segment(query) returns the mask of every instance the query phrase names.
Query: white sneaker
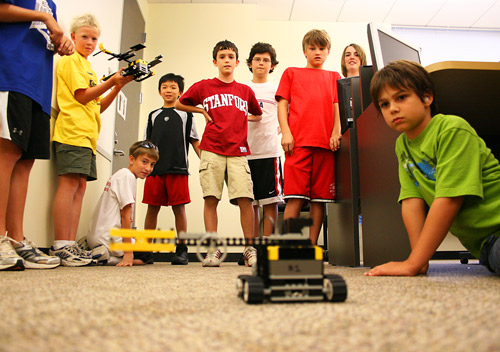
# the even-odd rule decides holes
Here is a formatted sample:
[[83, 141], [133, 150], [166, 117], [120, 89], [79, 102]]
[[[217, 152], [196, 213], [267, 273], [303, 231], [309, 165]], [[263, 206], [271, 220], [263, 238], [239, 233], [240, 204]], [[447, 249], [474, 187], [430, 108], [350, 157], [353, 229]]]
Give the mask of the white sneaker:
[[13, 245], [13, 246], [18, 255], [24, 259], [25, 268], [30, 269], [49, 269], [54, 268], [60, 265], [61, 261], [58, 256], [49, 256], [42, 252], [38, 248], [34, 243], [29, 240], [25, 238], [22, 242], [13, 241], [17, 243]]
[[219, 267], [220, 265], [220, 259], [222, 255], [222, 251], [218, 250], [209, 249], [204, 260], [202, 262], [202, 266], [205, 267]]
[[6, 235], [2, 236], [0, 234], [0, 270], [25, 270], [24, 259], [19, 256], [14, 249], [9, 239]]
[[255, 265], [257, 261], [257, 251], [254, 247], [250, 246], [249, 246], [247, 247], [246, 247], [243, 253], [245, 264], [246, 266], [251, 267]]
[[92, 249], [89, 247], [86, 236], [78, 241], [76, 245], [79, 250], [82, 257], [90, 259], [95, 260], [100, 264], [106, 264], [109, 258], [109, 251], [105, 246], [101, 244]]
[[52, 247], [50, 248], [49, 253], [51, 255], [58, 256], [61, 260], [61, 265], [69, 267], [75, 267], [91, 265], [97, 264], [97, 261], [94, 260], [87, 257], [82, 256], [81, 252], [77, 245], [67, 245], [57, 250]]

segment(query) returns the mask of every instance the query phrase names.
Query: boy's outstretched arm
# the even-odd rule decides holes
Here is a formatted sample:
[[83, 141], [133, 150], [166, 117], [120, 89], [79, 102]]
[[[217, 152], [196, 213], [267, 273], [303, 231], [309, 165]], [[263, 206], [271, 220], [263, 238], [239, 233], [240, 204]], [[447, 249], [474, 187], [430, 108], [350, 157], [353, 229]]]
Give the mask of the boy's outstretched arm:
[[428, 210], [425, 201], [421, 198], [407, 198], [402, 201], [402, 216], [405, 227], [407, 231], [410, 243], [412, 250], [416, 245], [424, 227], [425, 222]]
[[339, 111], [339, 107], [338, 103], [334, 103], [334, 123], [332, 133], [330, 139], [330, 148], [332, 151], [336, 151], [340, 148], [341, 138], [341, 128]]
[[409, 233], [411, 243], [416, 240], [416, 244], [412, 243], [412, 250], [408, 259], [402, 262], [391, 262], [375, 267], [365, 274], [368, 276], [377, 276], [381, 275], [394, 276], [413, 276], [418, 274], [427, 264], [447, 234], [454, 220], [462, 205], [464, 197], [445, 197], [435, 199], [430, 208], [419, 236], [412, 232], [418, 229], [421, 214], [419, 213], [414, 223], [408, 223], [408, 217], [404, 217], [405, 221], [405, 226], [411, 228], [412, 234]]
[[[132, 229], [132, 204], [128, 204], [120, 210], [121, 220], [121, 229]], [[133, 266], [133, 252], [125, 251], [121, 262], [116, 265], [118, 266]], [[130, 243], [132, 239], [128, 238], [123, 238], [123, 243]]]
[[101, 106], [100, 111], [101, 113], [105, 111], [116, 97], [121, 89], [128, 83], [134, 79], [133, 75], [126, 76], [122, 76], [121, 73], [124, 68], [122, 68], [117, 72], [110, 78], [94, 87], [83, 89], [79, 89], [75, 91], [75, 99], [83, 105], [85, 105], [103, 94], [110, 89], [113, 88], [101, 101]]
[[199, 113], [202, 114], [205, 118], [207, 124], [213, 122], [213, 121], [211, 117], [205, 109], [194, 106], [181, 104], [179, 100], [177, 100], [174, 107], [175, 109], [187, 112], [195, 113]]
[[113, 89], [101, 100], [101, 106], [100, 113], [104, 112], [111, 104], [123, 87], [134, 79], [133, 75], [124, 76], [120, 75], [124, 68], [122, 68], [114, 74], [110, 80], [114, 79]]
[[288, 121], [288, 112], [289, 104], [288, 100], [284, 99], [285, 98], [280, 98], [278, 102], [278, 120], [282, 135], [281, 144], [285, 153], [292, 155], [294, 146], [294, 139], [289, 126]]

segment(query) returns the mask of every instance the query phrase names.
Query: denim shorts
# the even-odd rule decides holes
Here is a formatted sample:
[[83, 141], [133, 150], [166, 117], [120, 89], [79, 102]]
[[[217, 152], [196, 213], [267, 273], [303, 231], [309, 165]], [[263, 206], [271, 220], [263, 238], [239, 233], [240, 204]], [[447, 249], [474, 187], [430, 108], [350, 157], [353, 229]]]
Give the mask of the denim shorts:
[[496, 234], [491, 234], [487, 239], [481, 251], [480, 262], [483, 265], [487, 267], [490, 271], [495, 273], [500, 274], [500, 237]]

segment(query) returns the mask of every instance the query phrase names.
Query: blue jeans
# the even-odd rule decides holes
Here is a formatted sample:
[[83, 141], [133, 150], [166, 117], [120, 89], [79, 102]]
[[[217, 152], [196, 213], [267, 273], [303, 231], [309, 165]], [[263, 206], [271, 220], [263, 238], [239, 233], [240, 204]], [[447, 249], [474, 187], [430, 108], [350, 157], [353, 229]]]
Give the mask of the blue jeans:
[[486, 266], [490, 271], [495, 273], [500, 274], [500, 237], [496, 235], [490, 235], [487, 239], [481, 251], [481, 255], [480, 262], [481, 264]]

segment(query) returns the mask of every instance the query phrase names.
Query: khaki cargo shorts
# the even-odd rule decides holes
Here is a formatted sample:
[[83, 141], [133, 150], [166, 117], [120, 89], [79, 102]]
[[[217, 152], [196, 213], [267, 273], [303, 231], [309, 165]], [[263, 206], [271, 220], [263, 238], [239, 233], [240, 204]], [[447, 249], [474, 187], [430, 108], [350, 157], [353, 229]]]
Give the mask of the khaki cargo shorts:
[[250, 170], [246, 156], [227, 156], [221, 155], [204, 150], [201, 153], [200, 167], [199, 171], [200, 175], [200, 182], [204, 197], [212, 196], [220, 200], [222, 196], [224, 181], [227, 183], [229, 199], [231, 203], [237, 205], [237, 198], [248, 198], [253, 200], [253, 185]]

